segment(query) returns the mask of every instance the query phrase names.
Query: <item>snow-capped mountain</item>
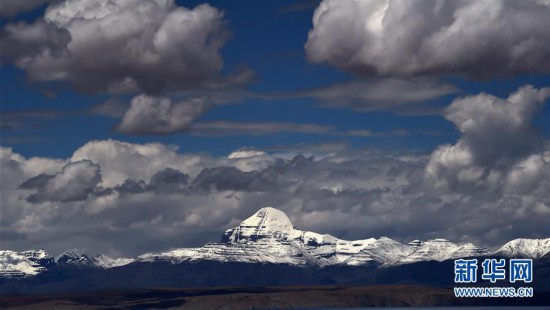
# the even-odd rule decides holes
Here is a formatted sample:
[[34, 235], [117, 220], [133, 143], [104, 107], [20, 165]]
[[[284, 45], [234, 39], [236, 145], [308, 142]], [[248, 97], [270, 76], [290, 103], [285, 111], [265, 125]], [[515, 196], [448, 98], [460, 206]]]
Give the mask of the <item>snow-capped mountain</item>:
[[89, 254], [84, 250], [80, 249], [72, 249], [64, 252], [57, 257], [56, 262], [59, 264], [75, 264], [91, 266], [96, 267], [106, 268], [110, 268], [122, 266], [130, 263], [134, 261], [133, 259], [125, 258], [118, 258], [114, 259], [104, 254], [101, 254], [93, 256]]
[[103, 254], [93, 256], [80, 249], [72, 249], [62, 253], [55, 259], [44, 250], [32, 250], [19, 252], [7, 250], [0, 250], [0, 277], [24, 277], [36, 275], [54, 266], [67, 264], [101, 268], [105, 269], [122, 266], [133, 262], [133, 259], [121, 258], [114, 259]]
[[542, 257], [550, 253], [550, 238], [544, 239], [527, 239], [520, 238], [511, 241], [507, 243], [494, 253], [501, 256], [523, 258], [530, 258], [537, 259]]
[[55, 264], [53, 257], [48, 254], [45, 250], [32, 250], [20, 252], [5, 250], [0, 250], [0, 277], [23, 277], [29, 275], [35, 275], [46, 270]]
[[415, 240], [409, 243], [409, 246], [414, 247], [411, 253], [402, 259], [401, 263], [411, 263], [419, 261], [424, 261], [431, 260], [442, 261], [450, 259], [454, 259], [464, 257], [471, 257], [487, 255], [490, 253], [487, 249], [478, 247], [470, 243], [462, 244], [456, 244], [444, 239], [435, 239], [426, 241]]
[[263, 208], [236, 227], [228, 230], [223, 235], [220, 244], [208, 244], [202, 248], [186, 249], [179, 249], [167, 252], [155, 254], [150, 253], [138, 257], [138, 261], [144, 261], [151, 262], [157, 260], [177, 262], [204, 260], [244, 262], [282, 263], [297, 265], [311, 265], [320, 267], [337, 264], [352, 265], [377, 264], [383, 266], [397, 265], [432, 260], [441, 261], [454, 258], [487, 255], [489, 251], [470, 244], [458, 245], [443, 239], [437, 239], [424, 242], [416, 240], [406, 245], [386, 237], [351, 241], [339, 239], [331, 235], [299, 230], [294, 228], [293, 224], [285, 213], [275, 208]]
[[383, 268], [425, 261], [442, 261], [459, 258], [485, 256], [523, 257], [537, 259], [550, 253], [550, 239], [517, 239], [509, 242], [496, 251], [492, 252], [469, 243], [463, 244], [456, 244], [444, 239], [436, 239], [425, 241], [417, 240], [404, 244], [386, 237], [350, 241], [340, 239], [334, 236], [296, 229], [287, 215], [278, 209], [267, 207], [261, 209], [236, 227], [227, 230], [222, 236], [220, 243], [210, 243], [198, 248], [182, 248], [160, 253], [146, 253], [134, 259], [124, 258], [114, 259], [102, 254], [93, 256], [80, 249], [69, 250], [59, 255], [56, 260], [43, 250], [19, 252], [11, 251], [0, 251], [0, 277], [26, 276], [35, 275], [55, 265], [73, 264], [104, 269], [123, 266], [135, 262], [149, 263], [162, 262], [176, 263], [201, 261], [216, 262], [267, 263], [318, 267], [333, 266], [353, 266], [370, 265]]
[[84, 250], [80, 249], [71, 249], [64, 252], [57, 256], [56, 261], [59, 264], [83, 264], [85, 265], [90, 264], [90, 265], [94, 263], [92, 256], [87, 253]]

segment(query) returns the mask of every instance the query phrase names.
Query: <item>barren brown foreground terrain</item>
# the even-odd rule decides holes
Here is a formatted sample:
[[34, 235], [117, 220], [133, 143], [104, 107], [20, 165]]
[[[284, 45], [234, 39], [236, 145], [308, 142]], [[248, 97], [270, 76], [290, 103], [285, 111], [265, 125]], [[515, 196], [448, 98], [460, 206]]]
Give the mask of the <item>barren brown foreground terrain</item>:
[[458, 299], [454, 297], [451, 289], [434, 288], [422, 286], [402, 285], [374, 286], [353, 287], [331, 286], [240, 287], [230, 287], [187, 289], [162, 288], [137, 290], [72, 293], [61, 294], [5, 296], [0, 297], [0, 308], [7, 309], [167, 309], [264, 309], [305, 308], [380, 307], [391, 306], [395, 307], [408, 306], [454, 306], [495, 305], [495, 302], [506, 302], [501, 305], [544, 305], [548, 298], [547, 294], [541, 295], [529, 300], [506, 300]]

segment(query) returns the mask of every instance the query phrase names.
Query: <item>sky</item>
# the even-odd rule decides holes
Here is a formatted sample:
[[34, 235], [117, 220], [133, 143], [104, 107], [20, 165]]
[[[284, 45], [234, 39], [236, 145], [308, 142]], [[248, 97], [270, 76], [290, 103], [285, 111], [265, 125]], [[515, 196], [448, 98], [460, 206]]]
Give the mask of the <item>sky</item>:
[[512, 239], [550, 237], [550, 104], [550, 2], [543, 0], [511, 1], [428, 0], [218, 1], [130, 0], [0, 0], [0, 208], [0, 248], [18, 250], [44, 248], [54, 254], [73, 247], [114, 256], [128, 256], [219, 241], [221, 234], [261, 208], [271, 206], [285, 211], [297, 227], [350, 240], [385, 236], [404, 242], [419, 239], [446, 238], [456, 243], [471, 242], [493, 249]]

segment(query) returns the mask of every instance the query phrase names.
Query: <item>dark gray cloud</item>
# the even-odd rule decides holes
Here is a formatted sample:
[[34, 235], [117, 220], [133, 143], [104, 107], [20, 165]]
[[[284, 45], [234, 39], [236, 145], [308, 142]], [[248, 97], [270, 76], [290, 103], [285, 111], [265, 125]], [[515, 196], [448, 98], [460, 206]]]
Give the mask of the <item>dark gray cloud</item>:
[[20, 66], [29, 66], [33, 65], [33, 59], [42, 55], [51, 55], [51, 57], [66, 57], [68, 52], [67, 45], [71, 40], [71, 36], [68, 31], [52, 23], [40, 19], [32, 24], [28, 24], [21, 22], [14, 24], [9, 24], [0, 30], [0, 39], [2, 43], [2, 48], [0, 51], [0, 64], [13, 59]]
[[149, 191], [160, 194], [183, 193], [187, 188], [188, 181], [190, 176], [176, 169], [168, 167], [153, 175], [148, 183], [143, 180], [139, 180], [127, 179], [122, 183], [110, 188], [106, 188], [98, 195], [101, 196], [110, 195], [114, 192], [117, 192], [121, 194], [135, 194], [149, 192]]
[[550, 27], [550, 4], [546, 1], [533, 0], [517, 1], [421, 0], [412, 5], [407, 2], [394, 0], [347, 1], [325, 0], [317, 8], [313, 17], [313, 28], [309, 33], [305, 49], [309, 60], [318, 63], [328, 63], [342, 69], [369, 75], [408, 77], [422, 75], [439, 75], [443, 74], [458, 75], [476, 79], [534, 72], [550, 72], [550, 32], [542, 30]]
[[[147, 191], [147, 186], [146, 182], [142, 180], [138, 180], [126, 179], [123, 183], [115, 186], [112, 190], [116, 191], [122, 194], [131, 194], [142, 193], [146, 191]], [[108, 190], [101, 194], [109, 194], [112, 192]]]
[[198, 98], [192, 99], [182, 102], [173, 102], [170, 98], [152, 97], [141, 95], [132, 99], [130, 108], [124, 114], [120, 123], [116, 128], [117, 131], [128, 134], [167, 134], [186, 131], [189, 129], [194, 120], [212, 108], [215, 104], [206, 98]]
[[189, 175], [182, 172], [176, 169], [168, 167], [154, 174], [149, 183], [149, 189], [153, 190], [160, 193], [167, 192], [179, 192], [183, 191], [189, 180]]
[[71, 162], [64, 166], [61, 171], [53, 175], [42, 174], [32, 178], [22, 183], [20, 188], [34, 190], [36, 192], [27, 197], [27, 201], [34, 203], [51, 202], [65, 202], [86, 200], [96, 187], [101, 181], [100, 166], [88, 160], [83, 160], [76, 162]]
[[234, 167], [223, 167], [207, 168], [203, 169], [193, 181], [191, 189], [201, 192], [209, 192], [213, 190], [220, 191], [262, 192], [276, 192], [283, 188], [290, 186], [294, 182], [290, 181], [288, 177], [284, 177], [288, 174], [299, 174], [305, 171], [305, 168], [313, 163], [313, 157], [306, 158], [302, 155], [298, 155], [290, 160], [277, 160], [270, 166], [260, 171], [242, 171]]
[[54, 175], [41, 174], [41, 175], [36, 176], [29, 179], [24, 182], [20, 185], [20, 188], [25, 189], [35, 189], [40, 188], [46, 186], [49, 181], [53, 178], [54, 178]]
[[211, 190], [222, 191], [270, 191], [277, 190], [278, 188], [277, 180], [272, 178], [270, 176], [258, 171], [252, 171], [244, 172], [234, 167], [217, 167], [204, 169], [193, 181], [193, 186], [197, 191], [210, 192]]
[[245, 70], [225, 77], [220, 74], [224, 62], [218, 52], [228, 37], [222, 11], [207, 4], [200, 5], [192, 9], [177, 6], [173, 0], [165, 1], [144, 0], [127, 2], [121, 1], [98, 2], [81, 0], [51, 4], [42, 18], [32, 24], [8, 24], [3, 30], [9, 44], [6, 55], [13, 59], [16, 65], [27, 72], [28, 76], [34, 81], [66, 81], [82, 91], [93, 93], [101, 92], [120, 93], [141, 91], [150, 94], [158, 94], [165, 91], [204, 88], [210, 89], [245, 83], [251, 78], [250, 72]]

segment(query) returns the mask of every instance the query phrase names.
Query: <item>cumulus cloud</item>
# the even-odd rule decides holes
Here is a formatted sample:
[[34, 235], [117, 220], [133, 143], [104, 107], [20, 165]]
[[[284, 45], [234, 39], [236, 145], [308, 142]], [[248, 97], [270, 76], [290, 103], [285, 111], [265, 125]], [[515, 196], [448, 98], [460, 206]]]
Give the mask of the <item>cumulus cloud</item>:
[[117, 192], [123, 194], [131, 194], [144, 193], [148, 191], [165, 194], [176, 193], [183, 193], [189, 180], [189, 175], [172, 168], [168, 167], [160, 171], [159, 171], [152, 176], [148, 184], [143, 180], [126, 179], [122, 184], [117, 185], [112, 188], [105, 188], [100, 194], [101, 196], [110, 195], [114, 192]]
[[193, 154], [179, 154], [177, 146], [158, 143], [135, 144], [113, 140], [104, 140], [102, 141], [91, 141], [76, 150], [71, 157], [70, 161], [90, 160], [100, 165], [102, 169], [102, 184], [106, 187], [111, 187], [123, 183], [126, 179], [141, 180], [150, 180], [157, 172], [169, 167], [195, 175], [204, 167], [204, 163], [209, 161], [209, 157], [203, 157]]
[[101, 181], [100, 166], [88, 160], [84, 160], [76, 162], [71, 162], [64, 166], [61, 171], [53, 175], [42, 174], [28, 180], [21, 184], [20, 188], [27, 189], [36, 190], [36, 192], [29, 196], [27, 200], [33, 203], [39, 203], [48, 201], [53, 202], [65, 202], [86, 200], [96, 187]]
[[0, 188], [8, 190], [15, 189], [23, 182], [28, 179], [36, 176], [40, 174], [53, 174], [59, 171], [66, 164], [66, 160], [60, 159], [37, 157], [26, 158], [19, 154], [14, 152], [13, 148], [0, 146]]
[[266, 192], [280, 191], [280, 189], [290, 185], [292, 183], [279, 176], [292, 172], [298, 174], [304, 171], [307, 166], [313, 162], [313, 157], [306, 158], [302, 155], [298, 155], [290, 160], [283, 160], [279, 159], [263, 170], [243, 171], [234, 167], [222, 167], [206, 168], [193, 180], [192, 189], [205, 192], [210, 192], [211, 190], [222, 191]]
[[[2, 231], [18, 238], [4, 239], [5, 247], [17, 249], [43, 247], [55, 253], [77, 245], [113, 255], [133, 255], [180, 246], [194, 246], [219, 240], [220, 232], [235, 225], [262, 207], [270, 205], [286, 211], [297, 227], [350, 239], [386, 236], [403, 241], [432, 238], [446, 238], [457, 242], [472, 241], [484, 246], [497, 246], [510, 239], [520, 237], [548, 237], [547, 217], [550, 213], [550, 200], [547, 194], [550, 189], [550, 152], [506, 155], [510, 159], [496, 166], [476, 164], [462, 167], [456, 174], [467, 181], [469, 176], [468, 167], [481, 167], [485, 176], [475, 181], [479, 186], [438, 186], [425, 171], [434, 163], [434, 154], [376, 152], [321, 145], [258, 151], [252, 156], [218, 156], [182, 153], [176, 146], [157, 143], [135, 144], [111, 140], [90, 142], [78, 148], [69, 159], [25, 158], [7, 148], [1, 149], [1, 175]], [[504, 99], [494, 99], [516, 104], [517, 93], [523, 93], [522, 98], [537, 98], [542, 91], [526, 87]], [[325, 152], [321, 158], [297, 155], [296, 150], [306, 152]], [[33, 195], [41, 203], [21, 198]], [[487, 139], [488, 145], [499, 140]], [[96, 178], [100, 166], [101, 180]], [[498, 111], [505, 103], [497, 103]], [[473, 100], [474, 95], [461, 100]], [[15, 180], [25, 184], [19, 187]]]
[[[543, 140], [532, 124], [533, 118], [544, 102], [550, 95], [550, 88], [535, 89], [531, 86], [523, 86], [507, 98], [503, 99], [484, 93], [457, 99], [445, 110], [445, 117], [456, 125], [461, 134], [461, 138], [453, 145], [443, 145], [433, 152], [426, 172], [444, 185], [457, 186], [461, 184], [473, 184], [480, 186], [489, 182], [495, 186], [507, 173], [510, 167], [532, 154], [543, 150]], [[531, 165], [535, 162], [529, 161]]]
[[2, 48], [0, 51], [0, 60], [2, 63], [15, 58], [20, 60], [24, 64], [32, 59], [42, 57], [41, 55], [50, 55], [50, 57], [64, 57], [68, 54], [67, 45], [71, 41], [71, 36], [68, 31], [53, 24], [40, 19], [32, 24], [28, 24], [21, 22], [14, 24], [8, 24], [1, 30], [2, 44]]
[[373, 0], [355, 1], [325, 0], [317, 8], [313, 17], [313, 28], [309, 33], [305, 49], [309, 60], [318, 63], [328, 63], [342, 69], [365, 74], [406, 77], [424, 75], [450, 74], [473, 78], [486, 78], [533, 72], [550, 72], [550, 33], [540, 30], [549, 28], [550, 3], [541, 0], [513, 1], [427, 0], [411, 3], [407, 1], [391, 0], [377, 1]]
[[507, 193], [523, 195], [530, 192], [539, 190], [543, 191], [548, 188], [550, 180], [550, 154], [534, 154], [523, 159], [511, 167], [506, 177], [504, 185], [504, 191]]
[[223, 61], [219, 53], [228, 36], [222, 11], [205, 3], [192, 9], [179, 6], [172, 0], [131, 0], [99, 1], [77, 0], [51, 4], [42, 18], [32, 24], [9, 24], [3, 29], [10, 41], [8, 53], [18, 67], [26, 71], [30, 78], [36, 81], [67, 81], [82, 91], [91, 92], [109, 92], [113, 93], [142, 91], [152, 95], [165, 91], [198, 88], [214, 88], [233, 83], [239, 84], [247, 79], [248, 73], [238, 73], [226, 78], [221, 76]]
[[[269, 156], [261, 156], [231, 159], [226, 157], [214, 158], [205, 154], [181, 153], [178, 146], [159, 143], [151, 143], [137, 144], [113, 140], [103, 140], [99, 141], [91, 141], [76, 150], [68, 161], [90, 160], [102, 167], [102, 186], [107, 187], [112, 187], [122, 183], [127, 179], [138, 180], [152, 180], [157, 173], [168, 168], [177, 170], [192, 177], [197, 176], [205, 167], [226, 166], [232, 166], [244, 171], [258, 170], [265, 169], [274, 159]], [[35, 176], [42, 172], [30, 175]]]
[[130, 108], [124, 114], [120, 123], [116, 129], [120, 132], [130, 134], [166, 134], [185, 131], [188, 130], [194, 120], [198, 117], [203, 114], [215, 104], [205, 98], [197, 98], [182, 102], [174, 102], [168, 98], [160, 98], [141, 95], [132, 99]]
[[158, 192], [175, 192], [182, 191], [187, 184], [190, 176], [176, 169], [168, 167], [156, 173], [151, 179], [149, 183], [149, 188]]

